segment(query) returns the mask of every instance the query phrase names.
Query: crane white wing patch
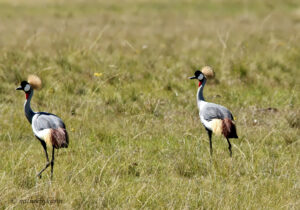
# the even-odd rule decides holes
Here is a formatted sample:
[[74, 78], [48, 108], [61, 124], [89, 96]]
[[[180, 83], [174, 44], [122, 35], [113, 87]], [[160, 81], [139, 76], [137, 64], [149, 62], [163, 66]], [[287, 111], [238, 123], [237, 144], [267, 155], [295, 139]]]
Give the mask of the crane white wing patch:
[[222, 133], [222, 120], [220, 119], [213, 119], [209, 121], [204, 118], [205, 117], [200, 116], [200, 119], [202, 123], [205, 127], [206, 128], [211, 131], [217, 135], [221, 135]]
[[45, 141], [48, 146], [52, 146], [52, 142], [51, 129], [45, 129], [43, 130], [42, 130], [35, 132], [36, 136]]
[[213, 133], [218, 134], [216, 135], [221, 135], [222, 133], [222, 120], [220, 119], [213, 119], [211, 122], [211, 126]]

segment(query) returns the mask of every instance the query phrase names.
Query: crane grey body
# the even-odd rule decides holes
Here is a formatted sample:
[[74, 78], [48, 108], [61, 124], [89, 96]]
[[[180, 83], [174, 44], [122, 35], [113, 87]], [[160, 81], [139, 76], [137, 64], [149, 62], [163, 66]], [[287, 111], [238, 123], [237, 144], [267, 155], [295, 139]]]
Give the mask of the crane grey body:
[[38, 112], [33, 116], [32, 123], [32, 127], [34, 132], [37, 133], [46, 129], [52, 128], [55, 129], [60, 128], [64, 128], [65, 130], [65, 125], [61, 119], [57, 116], [56, 115], [45, 112]]
[[[53, 114], [45, 112], [34, 112], [31, 108], [30, 103], [34, 92], [32, 88], [28, 89], [29, 82], [28, 84], [25, 80], [24, 84], [22, 81], [20, 88], [19, 86], [16, 90], [23, 90], [26, 94], [26, 100], [24, 106], [25, 115], [32, 127], [33, 132], [36, 137], [41, 143], [45, 152], [46, 157], [47, 161], [46, 166], [39, 172], [37, 176], [41, 177], [42, 172], [49, 167], [51, 163], [51, 179], [53, 175], [54, 157], [54, 152], [55, 148], [58, 149], [63, 147], [68, 148], [68, 136], [64, 122], [57, 116]], [[52, 147], [52, 159], [50, 163], [47, 151], [47, 145]]]
[[229, 145], [230, 156], [232, 156], [231, 145], [229, 138], [238, 138], [236, 132], [235, 124], [234, 123], [234, 119], [231, 112], [225, 107], [217, 104], [206, 102], [203, 95], [203, 90], [206, 83], [206, 79], [204, 75], [200, 71], [196, 71], [194, 76], [189, 79], [199, 79], [199, 87], [197, 93], [197, 103], [199, 111], [199, 115], [201, 122], [207, 131], [209, 137], [210, 145], [210, 152], [212, 156], [212, 133], [221, 134], [225, 136]]
[[234, 120], [231, 112], [225, 107], [214, 103], [206, 102], [203, 96], [203, 90], [206, 83], [206, 79], [205, 81], [204, 79], [201, 85], [198, 89], [197, 94], [197, 104], [198, 106], [200, 119], [202, 123], [206, 128], [211, 130], [210, 126], [206, 126], [208, 122], [209, 122], [215, 119], [223, 119], [227, 118], [231, 120]]

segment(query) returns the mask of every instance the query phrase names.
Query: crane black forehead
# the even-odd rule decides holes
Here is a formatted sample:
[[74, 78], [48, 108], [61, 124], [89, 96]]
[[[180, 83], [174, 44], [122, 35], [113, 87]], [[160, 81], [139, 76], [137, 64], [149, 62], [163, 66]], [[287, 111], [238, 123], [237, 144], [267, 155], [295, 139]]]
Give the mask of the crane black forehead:
[[22, 87], [24, 87], [28, 84], [30, 84], [26, 81], [22, 81], [21, 84]]
[[196, 70], [194, 74], [195, 74], [196, 78], [197, 77], [202, 73], [200, 70]]

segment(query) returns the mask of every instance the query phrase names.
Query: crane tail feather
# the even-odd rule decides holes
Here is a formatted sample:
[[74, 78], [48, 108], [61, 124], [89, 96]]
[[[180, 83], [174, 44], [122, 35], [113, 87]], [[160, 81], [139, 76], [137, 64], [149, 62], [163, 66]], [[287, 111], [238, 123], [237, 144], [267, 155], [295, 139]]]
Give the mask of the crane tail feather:
[[66, 130], [67, 129], [62, 128], [59, 128], [55, 129], [51, 129], [51, 142], [54, 148], [58, 149], [59, 148], [67, 148], [69, 143], [68, 134]]
[[226, 118], [222, 120], [222, 134], [227, 138], [238, 138], [236, 131], [236, 129], [235, 125], [233, 121], [227, 118]]

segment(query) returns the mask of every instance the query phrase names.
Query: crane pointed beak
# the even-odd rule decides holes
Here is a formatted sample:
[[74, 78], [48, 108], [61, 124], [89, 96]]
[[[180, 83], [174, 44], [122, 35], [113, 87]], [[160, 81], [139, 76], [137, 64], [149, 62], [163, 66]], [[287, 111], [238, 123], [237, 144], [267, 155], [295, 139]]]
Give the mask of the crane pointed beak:
[[197, 77], [195, 76], [191, 77], [188, 78], [190, 79], [197, 79]]
[[15, 89], [17, 90], [22, 90], [22, 86], [20, 86]]

